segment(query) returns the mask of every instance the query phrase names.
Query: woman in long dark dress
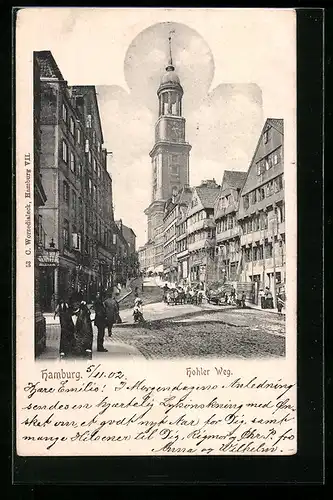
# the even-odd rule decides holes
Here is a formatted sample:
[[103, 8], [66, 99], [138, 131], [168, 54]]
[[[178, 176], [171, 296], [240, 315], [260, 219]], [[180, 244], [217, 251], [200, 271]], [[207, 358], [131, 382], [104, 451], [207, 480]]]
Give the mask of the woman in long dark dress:
[[60, 330], [60, 344], [59, 349], [61, 359], [62, 358], [69, 356], [73, 353], [74, 343], [74, 324], [72, 318], [71, 309], [68, 303], [64, 300], [60, 300], [56, 308], [54, 315], [54, 320], [58, 314], [59, 315], [61, 332]]
[[75, 349], [74, 349], [76, 357], [84, 357], [89, 359], [93, 358], [92, 357], [93, 332], [89, 309], [85, 301], [81, 301], [78, 307], [75, 308], [73, 316], [74, 327]]
[[95, 301], [93, 305], [93, 308], [95, 312], [95, 317], [94, 322], [98, 332], [97, 335], [97, 352], [105, 352], [109, 351], [104, 347], [104, 341], [105, 329], [107, 325], [106, 313], [106, 309], [102, 300], [100, 293], [98, 293]]
[[106, 313], [108, 332], [108, 336], [111, 337], [112, 333], [112, 329], [113, 325], [119, 321], [119, 305], [115, 298], [112, 296], [106, 299], [104, 303], [106, 309]]

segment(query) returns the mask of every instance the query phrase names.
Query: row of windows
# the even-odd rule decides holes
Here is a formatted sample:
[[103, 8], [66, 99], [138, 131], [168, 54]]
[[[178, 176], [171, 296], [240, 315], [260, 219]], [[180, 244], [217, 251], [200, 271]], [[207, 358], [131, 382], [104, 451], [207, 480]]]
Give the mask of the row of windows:
[[221, 256], [224, 257], [230, 254], [237, 252], [239, 252], [240, 248], [240, 243], [239, 239], [234, 241], [230, 241], [226, 242], [222, 245], [217, 246], [216, 249], [216, 254]]
[[[272, 258], [273, 254], [273, 245], [271, 242], [269, 243], [266, 242], [265, 245], [256, 245], [245, 249], [244, 256], [245, 262], [250, 262], [255, 261]], [[277, 248], [280, 248], [280, 244], [279, 247]]]
[[178, 226], [177, 225], [176, 232], [177, 236], [179, 236], [186, 233], [187, 227], [187, 221], [185, 221], [182, 223]]
[[228, 216], [217, 222], [216, 229], [218, 234], [219, 233], [220, 233], [233, 228], [236, 226], [236, 217], [233, 215], [228, 215]]
[[257, 162], [257, 175], [260, 175], [274, 166], [279, 164], [282, 160], [282, 148], [280, 147], [274, 151], [266, 156], [266, 157]]
[[177, 243], [177, 253], [179, 253], [186, 250], [187, 248], [187, 241], [188, 240], [184, 239], [178, 242]]
[[188, 225], [194, 224], [195, 223], [199, 221], [207, 218], [214, 219], [214, 215], [212, 214], [206, 214], [208, 213], [204, 210], [201, 211], [196, 213], [189, 217], [187, 220]]
[[230, 206], [236, 203], [238, 199], [238, 193], [235, 191], [236, 192], [232, 195], [230, 194], [221, 198], [218, 199], [216, 208], [219, 209], [225, 209]]
[[[71, 134], [78, 144], [82, 144], [82, 134], [81, 129], [79, 125], [75, 125], [75, 121], [73, 117], [69, 115], [67, 106], [63, 102], [62, 107], [62, 118], [63, 120], [69, 128]], [[101, 150], [101, 143], [97, 139], [96, 132], [94, 129], [92, 132], [92, 138], [93, 144], [97, 144], [97, 151], [100, 152]], [[92, 126], [92, 117], [89, 113], [86, 118], [86, 128], [91, 130]]]
[[268, 182], [259, 188], [258, 188], [243, 196], [244, 209], [248, 209], [252, 205], [263, 200], [276, 193], [283, 189], [283, 173], [281, 175]]
[[[76, 159], [74, 153], [70, 151], [67, 143], [64, 139], [62, 142], [62, 159], [67, 165], [69, 164], [70, 169], [75, 175], [75, 172], [78, 176], [82, 176], [83, 170], [82, 164], [80, 163], [77, 165]], [[100, 178], [102, 174], [101, 168], [99, 164], [96, 159], [92, 157], [91, 151], [92, 150], [88, 149], [88, 158], [89, 164], [92, 164], [94, 172], [96, 173], [98, 178]]]
[[189, 244], [194, 243], [198, 241], [204, 240], [208, 238], [209, 239], [214, 238], [215, 236], [215, 229], [210, 229], [208, 230], [200, 231], [189, 235], [188, 238], [188, 242]]

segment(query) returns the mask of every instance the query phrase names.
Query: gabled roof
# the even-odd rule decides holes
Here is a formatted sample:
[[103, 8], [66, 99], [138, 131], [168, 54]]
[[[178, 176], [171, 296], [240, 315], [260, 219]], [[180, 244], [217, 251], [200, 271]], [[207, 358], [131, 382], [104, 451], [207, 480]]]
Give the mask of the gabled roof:
[[220, 186], [214, 187], [202, 187], [200, 186], [195, 188], [196, 191], [201, 202], [203, 207], [206, 208], [214, 208], [214, 205], [215, 201], [219, 194], [220, 190]]
[[269, 118], [266, 121], [265, 128], [264, 126], [265, 130], [269, 124], [270, 125], [275, 128], [282, 134], [283, 134], [283, 119]]
[[224, 173], [222, 181], [221, 191], [222, 191], [229, 188], [234, 189], [242, 189], [243, 186], [247, 176], [247, 172], [239, 171], [230, 171], [226, 170], [228, 171], [224, 171]]
[[184, 187], [179, 193], [177, 198], [176, 200], [178, 204], [183, 205], [187, 205], [190, 203], [192, 196], [192, 188], [188, 187]]
[[283, 136], [283, 132], [284, 120], [282, 119], [271, 118], [267, 118], [265, 122], [259, 137], [257, 144], [250, 162], [245, 181], [243, 186], [243, 190], [242, 195], [244, 195], [252, 189], [252, 186], [249, 187], [249, 181], [251, 178], [255, 160], [260, 147], [261, 147], [263, 136], [265, 132], [270, 126], [274, 128]]

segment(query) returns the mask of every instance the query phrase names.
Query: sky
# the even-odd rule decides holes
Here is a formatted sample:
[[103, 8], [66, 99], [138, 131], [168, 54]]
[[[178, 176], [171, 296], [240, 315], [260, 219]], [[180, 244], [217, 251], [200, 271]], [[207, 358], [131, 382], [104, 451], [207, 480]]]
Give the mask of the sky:
[[174, 63], [184, 89], [183, 115], [186, 119], [186, 139], [192, 146], [190, 157], [190, 183], [197, 186], [203, 179], [214, 178], [220, 184], [224, 170], [247, 170], [266, 118], [284, 118], [285, 130], [292, 126], [295, 115], [296, 69], [295, 16], [294, 10], [254, 9], [161, 9], [27, 8], [19, 13], [17, 23], [17, 42], [21, 56], [32, 58], [33, 50], [50, 50], [69, 85], [96, 85], [104, 138], [104, 146], [114, 154], [108, 157], [108, 168], [113, 180], [115, 217], [135, 230], [138, 246], [146, 242], [146, 218], [143, 211], [151, 202], [151, 166], [149, 152], [154, 142], [154, 126], [157, 118], [158, 102], [156, 92], [168, 58], [168, 35], [172, 31], [172, 46]]

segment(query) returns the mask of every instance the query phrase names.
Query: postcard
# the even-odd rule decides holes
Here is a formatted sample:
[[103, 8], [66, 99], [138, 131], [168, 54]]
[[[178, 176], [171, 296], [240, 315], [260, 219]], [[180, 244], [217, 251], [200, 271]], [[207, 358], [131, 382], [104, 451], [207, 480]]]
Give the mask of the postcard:
[[16, 451], [19, 456], [141, 456], [292, 455], [297, 453], [296, 346], [296, 199], [296, 14], [293, 9], [41, 8], [18, 8], [16, 22], [16, 196], [17, 202], [16, 307]]

